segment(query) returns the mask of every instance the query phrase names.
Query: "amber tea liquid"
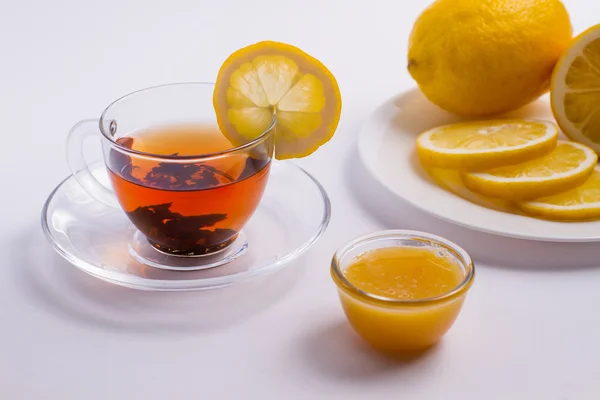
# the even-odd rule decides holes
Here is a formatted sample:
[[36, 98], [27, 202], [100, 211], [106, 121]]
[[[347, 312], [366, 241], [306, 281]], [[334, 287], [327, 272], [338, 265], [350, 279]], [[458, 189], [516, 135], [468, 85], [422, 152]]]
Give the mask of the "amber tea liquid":
[[[254, 212], [264, 192], [270, 167], [270, 154], [234, 153], [201, 162], [178, 159], [160, 160], [138, 156], [132, 157], [112, 149], [108, 161], [109, 174], [118, 199], [131, 221], [148, 239], [155, 248], [166, 253], [177, 255], [205, 255], [221, 250], [234, 241], [241, 229]], [[117, 139], [118, 143], [128, 148], [152, 154], [172, 156], [188, 156], [220, 152], [233, 148], [231, 144], [216, 127], [192, 126], [174, 126], [169, 127], [137, 131]]]

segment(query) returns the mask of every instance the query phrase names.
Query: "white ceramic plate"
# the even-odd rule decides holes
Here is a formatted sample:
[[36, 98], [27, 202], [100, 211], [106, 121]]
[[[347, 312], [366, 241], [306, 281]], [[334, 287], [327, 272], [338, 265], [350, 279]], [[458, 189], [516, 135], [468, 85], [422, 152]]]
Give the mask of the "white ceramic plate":
[[[460, 118], [440, 109], [428, 101], [418, 89], [412, 89], [390, 99], [376, 109], [360, 132], [359, 143], [359, 152], [364, 165], [371, 174], [393, 194], [420, 209], [440, 219], [475, 230], [510, 237], [542, 241], [565, 242], [591, 242], [600, 241], [600, 221], [582, 222], [554, 222], [528, 217], [500, 202], [474, 199], [471, 193], [458, 186], [443, 189], [434, 182], [421, 166], [416, 155], [415, 140], [418, 134], [428, 129], [448, 123], [459, 122]], [[547, 97], [543, 98], [522, 109], [506, 115], [513, 117], [527, 117], [553, 120]]]

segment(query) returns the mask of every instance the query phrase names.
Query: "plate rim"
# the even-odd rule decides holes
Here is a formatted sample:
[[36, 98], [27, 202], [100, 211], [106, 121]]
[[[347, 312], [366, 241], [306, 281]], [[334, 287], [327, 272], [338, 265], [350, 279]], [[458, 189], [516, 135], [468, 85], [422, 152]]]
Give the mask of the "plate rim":
[[[130, 276], [120, 271], [108, 271], [89, 261], [74, 256], [54, 239], [48, 221], [48, 210], [56, 194], [71, 180], [75, 180], [74, 174], [70, 174], [59, 183], [48, 196], [42, 208], [41, 215], [41, 227], [46, 239], [57, 253], [76, 268], [90, 275], [113, 284], [139, 290], [152, 291], [193, 291], [217, 289], [228, 286], [269, 273], [298, 258], [317, 242], [326, 231], [331, 221], [331, 201], [323, 185], [311, 174], [302, 167], [291, 161], [272, 160], [273, 167], [282, 166], [294, 169], [307, 177], [317, 188], [323, 202], [323, 215], [318, 228], [306, 241], [282, 257], [277, 258], [262, 269], [247, 271], [223, 277], [215, 277], [186, 281], [155, 280], [161, 285], [136, 284], [125, 279], [118, 279], [119, 276]], [[191, 282], [187, 287], [181, 287], [182, 282]], [[197, 286], [198, 281], [204, 282], [202, 286]], [[94, 164], [103, 164], [100, 160]], [[86, 265], [85, 269], [81, 264]], [[196, 285], [192, 285], [195, 281]]]
[[[367, 150], [374, 146], [367, 143], [369, 139], [369, 132], [378, 131], [382, 129], [387, 129], [391, 120], [390, 114], [386, 112], [386, 108], [394, 105], [395, 100], [407, 94], [412, 91], [418, 90], [418, 87], [413, 87], [401, 91], [393, 95], [378, 105], [370, 114], [359, 130], [357, 143], [359, 156], [363, 165], [371, 177], [377, 181], [385, 190], [394, 196], [404, 201], [413, 207], [439, 220], [470, 230], [498, 236], [531, 241], [562, 243], [587, 243], [600, 242], [600, 235], [594, 236], [569, 237], [553, 235], [549, 236], [513, 232], [480, 226], [449, 217], [441, 213], [423, 206], [418, 202], [408, 197], [397, 191], [390, 185], [386, 181], [376, 170], [376, 166], [372, 165], [371, 156]], [[467, 199], [461, 199], [472, 205]], [[487, 209], [490, 212], [495, 211]]]

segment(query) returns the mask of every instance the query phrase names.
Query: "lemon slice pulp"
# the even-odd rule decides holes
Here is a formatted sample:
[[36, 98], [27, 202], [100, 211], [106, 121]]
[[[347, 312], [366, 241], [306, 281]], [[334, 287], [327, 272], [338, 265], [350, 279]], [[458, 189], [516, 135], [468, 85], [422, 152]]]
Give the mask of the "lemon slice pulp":
[[558, 134], [558, 128], [551, 122], [519, 119], [466, 122], [443, 126], [425, 132], [417, 138], [417, 151], [422, 163], [433, 167], [467, 170], [480, 170], [521, 163], [546, 154], [553, 150], [556, 145]]
[[219, 126], [224, 135], [233, 143], [238, 145], [255, 139], [268, 129], [275, 114], [276, 122], [275, 154], [278, 159], [304, 157], [310, 155], [322, 145], [331, 139], [337, 127], [341, 112], [341, 95], [335, 77], [322, 63], [296, 47], [283, 43], [267, 41], [257, 43], [239, 50], [230, 55], [220, 69], [215, 87], [213, 100]]
[[497, 168], [481, 172], [462, 173], [463, 182], [471, 191], [493, 197], [514, 200], [521, 200], [532, 199], [555, 194], [572, 189], [584, 183], [589, 177], [597, 162], [598, 158], [595, 152], [586, 146], [574, 142], [564, 141], [558, 141], [557, 147], [549, 154], [521, 164]]
[[582, 185], [572, 190], [552, 196], [539, 199], [533, 201], [517, 203], [517, 206], [525, 212], [533, 216], [560, 221], [580, 221], [600, 218], [600, 168], [596, 167], [588, 180]]

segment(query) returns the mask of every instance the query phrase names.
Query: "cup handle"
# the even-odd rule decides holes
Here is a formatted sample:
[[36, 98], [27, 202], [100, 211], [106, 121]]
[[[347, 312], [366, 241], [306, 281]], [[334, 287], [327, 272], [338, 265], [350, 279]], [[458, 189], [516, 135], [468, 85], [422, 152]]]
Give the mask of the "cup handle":
[[81, 187], [93, 198], [109, 206], [118, 208], [119, 204], [113, 191], [100, 183], [92, 173], [86, 160], [83, 154], [83, 143], [87, 138], [100, 135], [99, 128], [99, 120], [90, 119], [83, 120], [74, 125], [67, 138], [66, 145], [66, 152], [67, 162], [72, 174]]

